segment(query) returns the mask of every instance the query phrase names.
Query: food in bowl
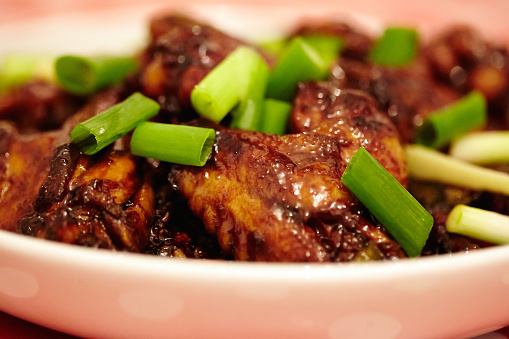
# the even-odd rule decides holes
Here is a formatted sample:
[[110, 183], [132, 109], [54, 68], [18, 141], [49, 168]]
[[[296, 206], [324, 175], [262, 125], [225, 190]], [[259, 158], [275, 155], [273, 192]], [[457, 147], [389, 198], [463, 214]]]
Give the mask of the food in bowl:
[[[229, 36], [208, 25], [177, 14], [155, 18], [150, 25], [151, 40], [136, 57], [136, 69], [120, 81], [85, 94], [46, 81], [34, 80], [11, 89], [2, 96], [0, 107], [2, 142], [2, 173], [1, 228], [36, 237], [85, 246], [176, 257], [263, 261], [336, 262], [371, 260], [392, 260], [413, 256], [395, 236], [342, 180], [342, 175], [361, 146], [403, 187], [407, 189], [433, 219], [417, 255], [429, 255], [466, 251], [491, 246], [493, 242], [449, 232], [446, 227], [447, 217], [456, 205], [468, 205], [505, 214], [507, 203], [505, 194], [417, 177], [409, 170], [407, 146], [415, 141], [421, 127], [439, 110], [453, 106], [474, 91], [486, 100], [488, 115], [476, 129], [505, 129], [509, 79], [507, 50], [484, 40], [471, 28], [455, 27], [428, 43], [416, 44], [409, 58], [395, 65], [378, 60], [373, 52], [379, 40], [341, 22], [308, 23], [296, 28], [281, 43], [284, 49], [299, 43], [303, 50], [322, 51], [321, 60], [329, 60], [326, 73], [300, 81], [281, 97], [274, 88], [300, 70], [300, 64], [292, 67], [276, 82], [274, 74], [283, 55]], [[135, 92], [157, 103], [159, 108], [151, 123], [183, 125], [214, 130], [214, 142], [203, 166], [180, 164], [132, 153], [134, 135], [130, 131], [95, 154], [85, 154], [84, 144], [70, 138], [77, 126], [127, 100]], [[266, 89], [262, 96], [248, 84], [244, 73], [220, 84], [239, 97], [223, 116], [211, 118], [199, 110], [192, 93], [234, 53], [244, 45], [264, 60], [255, 75], [264, 74], [263, 63], [267, 66]], [[264, 133], [263, 119], [248, 115], [267, 98], [289, 104], [291, 112], [282, 132]], [[319, 42], [331, 38], [336, 52], [331, 59], [329, 48], [321, 49]], [[450, 149], [448, 144], [438, 146], [443, 155]], [[501, 163], [492, 165], [502, 173], [506, 166]], [[409, 221], [405, 228], [412, 230], [416, 225]], [[169, 145], [165, 147], [178, 149], [186, 145]]]

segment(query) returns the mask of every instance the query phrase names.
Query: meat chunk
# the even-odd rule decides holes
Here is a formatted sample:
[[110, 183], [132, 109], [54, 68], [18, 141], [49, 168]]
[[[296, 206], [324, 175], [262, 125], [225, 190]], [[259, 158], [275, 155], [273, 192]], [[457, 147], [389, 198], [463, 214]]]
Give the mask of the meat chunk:
[[37, 132], [21, 134], [16, 126], [3, 120], [0, 124], [0, 215], [0, 229], [14, 230], [20, 217], [32, 211], [33, 202], [48, 174], [55, 149], [60, 145], [69, 142], [69, 132], [78, 123], [92, 116], [115, 103], [118, 99], [116, 93], [108, 92], [99, 96], [78, 113], [74, 115], [58, 130], [43, 132]]
[[351, 88], [364, 90], [372, 95], [377, 101], [380, 108], [386, 112], [397, 127], [404, 142], [412, 142], [415, 134], [415, 129], [422, 124], [423, 120], [434, 111], [443, 107], [453, 102], [459, 98], [459, 94], [453, 89], [436, 81], [427, 63], [420, 59], [405, 67], [383, 67], [367, 62], [342, 57], [333, 73], [337, 75], [338, 86], [342, 88]]
[[0, 120], [8, 120], [14, 123], [19, 131], [24, 134], [32, 132], [51, 130], [57, 129], [73, 114], [80, 108], [84, 100], [71, 95], [60, 88], [55, 84], [40, 80], [36, 80], [27, 83], [4, 94], [0, 94]]
[[154, 194], [148, 175], [143, 176], [140, 172], [140, 159], [135, 158], [127, 151], [108, 150], [95, 157], [81, 155], [74, 145], [66, 144], [56, 149], [54, 157], [51, 162], [51, 169], [35, 200], [34, 207], [35, 212], [22, 218], [18, 225], [18, 232], [37, 237], [86, 246], [141, 252], [147, 244], [149, 227], [154, 218]]
[[505, 112], [509, 109], [509, 52], [505, 46], [499, 46], [486, 40], [474, 28], [463, 26], [458, 26], [445, 31], [442, 35], [435, 38], [423, 51], [424, 56], [431, 66], [436, 78], [449, 86], [453, 87], [460, 93], [466, 93], [473, 90], [479, 90], [487, 98], [490, 115], [490, 127], [498, 129], [509, 126]]
[[[170, 183], [188, 200], [191, 210], [202, 219], [208, 231], [216, 235], [224, 252], [232, 254], [236, 260], [283, 261], [342, 261], [372, 259], [395, 258], [404, 256], [399, 245], [392, 240], [381, 226], [375, 223], [340, 180], [347, 163], [357, 145], [365, 144], [402, 182], [406, 182], [406, 169], [396, 131], [387, 117], [377, 110], [375, 102], [365, 94], [353, 92], [332, 93], [329, 86], [325, 105], [319, 101], [320, 95], [309, 95], [310, 90], [301, 95], [307, 97], [296, 100], [296, 115], [301, 118], [294, 125], [300, 127], [305, 115], [314, 116], [318, 112], [320, 116], [315, 123], [304, 124], [308, 129], [301, 133], [278, 136], [253, 132], [218, 128], [216, 139], [216, 148], [212, 157], [204, 167], [175, 166], [170, 174]], [[339, 103], [335, 107], [330, 102]], [[321, 84], [324, 91], [327, 85]]]

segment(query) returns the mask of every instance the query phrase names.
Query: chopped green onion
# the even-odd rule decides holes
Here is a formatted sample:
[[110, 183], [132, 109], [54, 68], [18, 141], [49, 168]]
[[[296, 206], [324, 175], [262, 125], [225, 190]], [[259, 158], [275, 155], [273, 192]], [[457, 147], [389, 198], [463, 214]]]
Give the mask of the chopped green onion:
[[265, 101], [265, 114], [264, 112], [262, 127], [261, 132], [270, 134], [283, 135], [287, 129], [288, 122], [291, 112], [292, 106], [287, 102], [268, 98]]
[[79, 124], [71, 131], [70, 135], [72, 141], [82, 148], [83, 153], [91, 155], [98, 152], [102, 149], [121, 137], [137, 126], [142, 121], [149, 119], [157, 114], [159, 110], [159, 104], [139, 93], [134, 93], [125, 100], [111, 107], [105, 111]]
[[286, 38], [277, 38], [265, 41], [256, 44], [265, 51], [273, 56], [279, 56], [284, 49], [284, 46], [285, 48], [287, 42]]
[[474, 91], [460, 100], [451, 105], [431, 114], [416, 131], [416, 143], [424, 145], [433, 148], [439, 148], [445, 145], [453, 139], [473, 129], [481, 127], [486, 123], [487, 116], [486, 105], [486, 101], [484, 97], [480, 92]]
[[374, 216], [390, 233], [402, 247], [409, 257], [415, 257], [419, 255], [427, 240], [433, 224], [433, 218], [418, 201], [379, 163], [371, 155], [366, 149], [360, 147], [349, 162], [341, 180], [352, 192], [369, 210]]
[[257, 78], [255, 72], [262, 69], [261, 58], [256, 51], [245, 46], [240, 46], [231, 53], [210, 72], [191, 92], [191, 102], [196, 110], [201, 116], [213, 121], [218, 122], [222, 120], [232, 109], [248, 96], [247, 91], [255, 92], [254, 85], [249, 84], [252, 81], [260, 81], [259, 85], [265, 86], [261, 80], [263, 76]]
[[269, 67], [263, 58], [254, 50], [247, 48], [241, 48], [239, 56], [238, 65], [239, 69], [238, 88], [240, 92], [240, 104], [233, 110], [232, 114], [233, 118], [229, 127], [240, 129], [255, 131], [260, 131], [264, 108], [264, 100], [269, 74]]
[[456, 233], [475, 238], [498, 244], [509, 244], [509, 216], [490, 211], [480, 209], [464, 205], [458, 205], [453, 208], [448, 217], [446, 223], [446, 227], [449, 232]]
[[301, 37], [295, 37], [288, 45], [282, 53], [269, 78], [267, 90], [267, 97], [285, 101], [291, 101], [295, 95], [298, 83], [311, 80], [320, 80], [326, 77], [330, 66], [317, 50], [310, 45]]
[[184, 165], [203, 166], [206, 162], [211, 153], [215, 138], [215, 133], [214, 129], [182, 125], [167, 124], [151, 122], [143, 122], [134, 130], [131, 141], [131, 151], [134, 155], [141, 156]]
[[417, 53], [418, 41], [418, 35], [415, 29], [399, 27], [389, 27], [384, 30], [382, 37], [374, 44], [370, 54], [370, 58], [374, 63], [385, 66], [403, 66], [413, 61]]
[[82, 56], [66, 55], [58, 58], [55, 63], [55, 75], [60, 84], [69, 92], [79, 95], [88, 95], [120, 81], [137, 68], [137, 64], [134, 58], [129, 57], [107, 56], [81, 57]]
[[470, 188], [476, 190], [482, 190], [509, 195], [509, 174], [468, 163], [437, 151], [420, 145], [407, 145], [405, 148], [409, 175], [417, 179], [439, 182], [452, 185]]
[[38, 55], [27, 53], [12, 53], [3, 56], [0, 66], [0, 93], [8, 89], [22, 84], [36, 78], [51, 81], [53, 81], [53, 69], [54, 57], [49, 55]]
[[302, 37], [306, 43], [316, 49], [327, 65], [331, 64], [335, 60], [339, 57], [339, 53], [343, 46], [344, 42], [342, 38], [338, 36], [321, 34], [309, 34], [307, 35], [303, 35]]
[[477, 164], [485, 164], [509, 162], [509, 131], [486, 131], [482, 132], [470, 133], [456, 139], [452, 142], [449, 150], [449, 154], [454, 157], [469, 162]]

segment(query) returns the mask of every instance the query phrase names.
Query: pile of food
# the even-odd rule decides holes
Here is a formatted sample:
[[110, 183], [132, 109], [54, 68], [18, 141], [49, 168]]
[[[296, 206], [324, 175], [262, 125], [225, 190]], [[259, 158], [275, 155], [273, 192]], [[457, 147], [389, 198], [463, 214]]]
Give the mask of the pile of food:
[[[257, 45], [239, 40], [208, 25], [178, 14], [169, 14], [151, 20], [149, 44], [135, 56], [107, 58], [98, 63], [76, 56], [65, 56], [56, 61], [57, 80], [32, 79], [4, 87], [0, 102], [0, 229], [70, 244], [172, 257], [285, 262], [334, 262], [384, 260], [467, 251], [509, 241], [507, 235], [485, 236], [482, 231], [458, 232], [452, 224], [469, 211], [479, 216], [472, 227], [483, 228], [495, 217], [501, 228], [509, 211], [508, 149], [499, 138], [480, 148], [461, 144], [469, 137], [490, 135], [508, 128], [509, 96], [509, 54], [507, 48], [485, 40], [471, 27], [454, 27], [425, 44], [414, 29], [392, 27], [379, 37], [372, 37], [342, 22], [310, 22], [293, 30], [278, 43]], [[93, 84], [75, 85], [72, 74], [76, 68]], [[500, 146], [501, 151], [487, 160], [478, 160]], [[88, 66], [99, 74], [103, 65], [108, 76], [89, 74]], [[477, 179], [492, 176], [491, 184]]]

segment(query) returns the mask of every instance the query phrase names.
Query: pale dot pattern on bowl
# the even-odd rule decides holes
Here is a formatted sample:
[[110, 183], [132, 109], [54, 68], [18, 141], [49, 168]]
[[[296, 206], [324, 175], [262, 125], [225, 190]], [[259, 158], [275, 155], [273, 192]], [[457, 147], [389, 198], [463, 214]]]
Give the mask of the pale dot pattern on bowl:
[[509, 273], [505, 274], [502, 278], [502, 280], [505, 284], [509, 285]]
[[348, 329], [348, 337], [359, 339], [368, 338], [387, 339], [396, 337], [401, 331], [402, 326], [400, 322], [393, 317], [383, 314], [370, 312], [352, 314], [335, 321], [329, 329], [329, 334], [331, 339], [345, 338], [345, 329]]
[[184, 303], [179, 297], [169, 294], [168, 291], [147, 290], [146, 288], [137, 288], [124, 291], [119, 295], [118, 302], [123, 311], [132, 316], [139, 318], [154, 320], [168, 319], [176, 316], [182, 312], [184, 308]]
[[243, 288], [237, 288], [236, 293], [239, 297], [250, 300], [276, 301], [280, 301], [285, 299], [288, 296], [289, 292], [286, 288], [280, 287], [273, 287], [269, 288], [263, 287], [256, 288], [252, 287], [245, 287]]
[[20, 270], [12, 268], [6, 267], [0, 267], [0, 292], [11, 297], [18, 298], [29, 298], [33, 297], [37, 294], [39, 289], [39, 285], [36, 278], [30, 274]]

